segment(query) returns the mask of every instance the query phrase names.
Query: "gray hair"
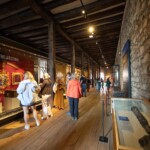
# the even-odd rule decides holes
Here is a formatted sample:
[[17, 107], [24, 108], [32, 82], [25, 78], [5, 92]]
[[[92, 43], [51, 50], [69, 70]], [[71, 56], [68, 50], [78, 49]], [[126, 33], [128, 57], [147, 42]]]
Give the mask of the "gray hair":
[[72, 73], [71, 75], [71, 79], [78, 79], [78, 74], [76, 73]]
[[49, 79], [50, 77], [50, 76], [48, 73], [44, 73], [44, 79]]

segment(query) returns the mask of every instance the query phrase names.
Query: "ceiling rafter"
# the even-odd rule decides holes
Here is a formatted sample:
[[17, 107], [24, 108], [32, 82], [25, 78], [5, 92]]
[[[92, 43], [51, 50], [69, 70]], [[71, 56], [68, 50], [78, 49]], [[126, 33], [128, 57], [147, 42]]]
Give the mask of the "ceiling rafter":
[[[22, 0], [25, 1], [28, 5], [29, 3], [29, 5], [38, 15], [42, 16], [42, 18], [48, 22], [48, 23], [55, 20], [52, 18], [52, 14], [45, 11], [41, 6], [42, 5], [40, 5], [34, 0]], [[64, 32], [59, 24], [55, 22], [55, 25], [57, 26], [55, 26], [58, 32], [73, 44], [74, 44], [82, 51], [84, 51], [84, 53], [85, 53], [90, 57], [74, 40], [70, 37], [68, 36], [70, 35], [66, 35], [68, 34]], [[97, 63], [92, 57], [91, 59], [96, 63]]]

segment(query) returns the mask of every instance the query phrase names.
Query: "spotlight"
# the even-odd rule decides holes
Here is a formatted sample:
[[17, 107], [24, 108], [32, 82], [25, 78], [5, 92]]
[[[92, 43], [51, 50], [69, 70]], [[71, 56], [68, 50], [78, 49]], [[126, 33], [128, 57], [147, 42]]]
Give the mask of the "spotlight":
[[85, 10], [83, 8], [82, 13], [83, 14], [85, 14]]
[[90, 36], [89, 34], [89, 38], [93, 38], [93, 37], [92, 33]]
[[90, 33], [94, 34], [94, 27], [92, 26], [90, 26], [88, 30]]

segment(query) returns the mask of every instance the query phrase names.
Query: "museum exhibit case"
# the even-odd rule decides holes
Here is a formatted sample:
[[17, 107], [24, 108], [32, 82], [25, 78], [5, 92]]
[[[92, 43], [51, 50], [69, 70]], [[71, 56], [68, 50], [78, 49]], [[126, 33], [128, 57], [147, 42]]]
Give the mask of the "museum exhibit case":
[[150, 102], [145, 100], [136, 99], [122, 98], [112, 98], [111, 100], [111, 104], [113, 120], [113, 130], [114, 144], [114, 148], [117, 150], [149, 150], [150, 148]]
[[[17, 94], [16, 90], [20, 82], [21, 80], [22, 82], [23, 78], [24, 71], [31, 71], [34, 76], [36, 81], [39, 82], [38, 80], [40, 77], [40, 70], [47, 70], [47, 59], [38, 55], [34, 55], [33, 53], [27, 52], [21, 49], [19, 49], [15, 47], [1, 43], [0, 44], [0, 50], [1, 48], [0, 55], [0, 126], [3, 122], [3, 120], [7, 120], [4, 118], [9, 118], [7, 119], [9, 122], [10, 117], [21, 112], [22, 112], [22, 108], [20, 106], [20, 102], [17, 98]], [[37, 105], [41, 105], [41, 99], [37, 97], [37, 102], [36, 100]], [[46, 65], [42, 65], [44, 61]]]

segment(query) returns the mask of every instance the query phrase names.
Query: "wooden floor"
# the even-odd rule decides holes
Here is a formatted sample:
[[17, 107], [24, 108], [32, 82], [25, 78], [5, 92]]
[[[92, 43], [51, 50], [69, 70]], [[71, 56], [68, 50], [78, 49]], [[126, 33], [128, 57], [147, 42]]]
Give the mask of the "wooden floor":
[[[44, 121], [40, 120], [41, 122], [41, 127], [36, 127], [34, 120], [31, 115], [30, 123], [31, 125], [31, 129], [27, 131], [24, 128], [24, 124], [23, 120], [18, 120], [4, 126], [0, 127], [0, 150], [113, 150], [112, 136], [112, 132], [111, 128], [112, 126], [111, 115], [105, 115], [105, 130], [104, 134], [108, 137], [108, 143], [100, 142], [99, 139], [100, 136], [103, 136], [102, 123], [102, 100], [106, 96], [100, 93], [93, 89], [87, 94], [87, 97], [81, 98], [79, 104], [79, 119], [76, 121], [71, 120], [71, 117], [67, 116], [66, 113], [68, 109], [68, 103], [65, 99], [65, 110], [58, 110], [53, 107], [53, 112], [54, 116], [49, 119]], [[40, 119], [40, 112], [38, 112]]]

